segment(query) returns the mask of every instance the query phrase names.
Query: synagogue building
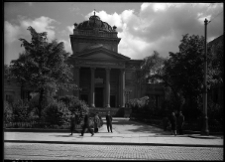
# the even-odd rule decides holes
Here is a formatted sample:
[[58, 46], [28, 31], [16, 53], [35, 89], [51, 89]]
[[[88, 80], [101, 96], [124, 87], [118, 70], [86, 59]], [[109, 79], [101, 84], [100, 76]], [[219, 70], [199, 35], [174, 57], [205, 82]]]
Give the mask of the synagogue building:
[[121, 39], [117, 35], [116, 26], [111, 27], [107, 22], [103, 22], [95, 13], [88, 20], [78, 24], [75, 23], [73, 33], [70, 37], [73, 54], [72, 55], [69, 62], [73, 64], [74, 68], [74, 79], [76, 84], [81, 89], [73, 93], [82, 100], [86, 101], [90, 107], [107, 108], [114, 107], [125, 107], [125, 103], [128, 98], [135, 98], [140, 97], [138, 86], [136, 86], [135, 75], [135, 70], [140, 67], [141, 60], [133, 60], [128, 57], [118, 53], [118, 46]]

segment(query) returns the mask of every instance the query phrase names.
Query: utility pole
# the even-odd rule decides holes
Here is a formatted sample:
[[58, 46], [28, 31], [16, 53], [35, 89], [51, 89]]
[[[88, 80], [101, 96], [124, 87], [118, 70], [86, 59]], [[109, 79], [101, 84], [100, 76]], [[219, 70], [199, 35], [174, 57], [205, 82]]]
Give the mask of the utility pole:
[[204, 62], [204, 82], [203, 99], [203, 125], [201, 135], [209, 135], [208, 124], [207, 109], [207, 26], [209, 22], [206, 18], [204, 22], [205, 26], [205, 44], [204, 49], [205, 53]]

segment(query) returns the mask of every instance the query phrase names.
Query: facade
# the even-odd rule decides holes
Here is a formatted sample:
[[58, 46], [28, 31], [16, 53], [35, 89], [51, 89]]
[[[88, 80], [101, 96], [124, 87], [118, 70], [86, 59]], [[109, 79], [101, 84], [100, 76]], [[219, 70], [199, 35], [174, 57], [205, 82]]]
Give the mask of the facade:
[[131, 60], [130, 58], [118, 53], [118, 45], [121, 39], [117, 35], [116, 26], [111, 27], [108, 23], [101, 21], [99, 17], [94, 14], [90, 17], [88, 21], [85, 21], [79, 24], [74, 24], [74, 28], [72, 36], [70, 34], [71, 45], [73, 53], [69, 60], [69, 61], [74, 67], [74, 79], [76, 84], [80, 89], [80, 91], [71, 91], [70, 94], [72, 93], [89, 104], [90, 107], [101, 108], [116, 108], [125, 107], [125, 103], [128, 98], [133, 98], [140, 97], [138, 92], [138, 88], [135, 84], [135, 69], [140, 67], [141, 60]]

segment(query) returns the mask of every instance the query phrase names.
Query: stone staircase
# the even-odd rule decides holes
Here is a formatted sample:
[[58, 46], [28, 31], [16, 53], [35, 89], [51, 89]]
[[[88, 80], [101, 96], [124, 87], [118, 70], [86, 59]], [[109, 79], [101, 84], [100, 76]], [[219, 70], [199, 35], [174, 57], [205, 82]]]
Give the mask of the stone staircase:
[[131, 110], [126, 108], [103, 108], [98, 107], [94, 108], [89, 108], [89, 113], [93, 115], [94, 114], [97, 112], [99, 113], [99, 115], [103, 117], [104, 116], [106, 116], [107, 112], [110, 111], [110, 114], [114, 117], [129, 117], [131, 112]]

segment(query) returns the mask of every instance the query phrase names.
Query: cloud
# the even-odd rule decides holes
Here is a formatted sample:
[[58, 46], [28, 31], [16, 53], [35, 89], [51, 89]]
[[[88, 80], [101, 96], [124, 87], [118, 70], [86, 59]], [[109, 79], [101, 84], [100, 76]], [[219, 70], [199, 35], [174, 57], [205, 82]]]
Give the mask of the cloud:
[[22, 16], [18, 16], [18, 25], [10, 23], [11, 22], [5, 21], [5, 41], [9, 43], [17, 40], [22, 36], [30, 36], [30, 34], [27, 30], [28, 27], [31, 26], [38, 32], [47, 32], [49, 41], [50, 40], [53, 40], [55, 37], [55, 30], [54, 32], [55, 27], [51, 24], [57, 21], [50, 18], [42, 16], [42, 17], [34, 19], [35, 20], [27, 19], [27, 18]]
[[68, 29], [71, 35], [73, 32], [74, 26], [67, 26], [67, 31]]
[[69, 39], [65, 40], [67, 39], [60, 39], [59, 42], [63, 42], [64, 43], [64, 47], [65, 51], [70, 53], [71, 55], [72, 53], [71, 44]]
[[[96, 15], [100, 17], [102, 21], [108, 22], [111, 26], [116, 25], [117, 27], [118, 35], [121, 39], [119, 46], [119, 52], [133, 59], [141, 59], [152, 54], [154, 50], [158, 51], [161, 56], [167, 57], [169, 52], [178, 52], [178, 47], [183, 35], [187, 34], [192, 35], [204, 35], [204, 20], [206, 17], [209, 21], [211, 19], [215, 22], [210, 24], [208, 30], [208, 37], [210, 40], [219, 36], [223, 34], [223, 16], [221, 15], [214, 20], [213, 19], [219, 12], [223, 11], [223, 6], [220, 2], [215, 4], [204, 3], [144, 3], [140, 7], [140, 12], [135, 14], [133, 10], [124, 10], [123, 12], [119, 13], [108, 14], [106, 11], [102, 11], [96, 12]], [[93, 11], [85, 16], [87, 20], [92, 14], [93, 16]]]
[[3, 31], [5, 31], [4, 34], [5, 39], [5, 43], [13, 43], [11, 42], [15, 41], [19, 34], [20, 28], [19, 26], [15, 25], [15, 26], [10, 23], [6, 21], [4, 25], [5, 30]]
[[[5, 50], [4, 52], [5, 58], [4, 62], [8, 64], [12, 59], [17, 59], [19, 55], [19, 52], [22, 52], [22, 48], [20, 46], [21, 42], [17, 39], [22, 38], [23, 38], [29, 41], [30, 41], [31, 37], [29, 31], [26, 29], [30, 26], [31, 26], [38, 32], [47, 32], [48, 36], [48, 41], [55, 39], [55, 28], [53, 24], [57, 22], [53, 19], [46, 17], [43, 16], [35, 19], [30, 19], [26, 17], [22, 16], [18, 16], [16, 21], [11, 22], [7, 21], [4, 22], [4, 42]], [[13, 49], [9, 47], [14, 47], [14, 49]]]

